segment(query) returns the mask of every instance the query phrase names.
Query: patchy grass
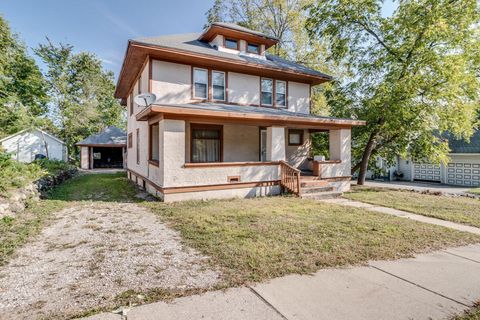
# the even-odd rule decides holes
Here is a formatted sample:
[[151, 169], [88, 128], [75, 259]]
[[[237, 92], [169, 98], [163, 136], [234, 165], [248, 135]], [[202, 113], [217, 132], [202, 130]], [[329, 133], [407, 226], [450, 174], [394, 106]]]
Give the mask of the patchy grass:
[[14, 253], [15, 249], [22, 245], [31, 237], [39, 233], [53, 213], [66, 207], [67, 203], [60, 201], [30, 201], [27, 205], [26, 211], [13, 217], [6, 216], [0, 219], [0, 266], [6, 264], [10, 256]]
[[[14, 217], [7, 216], [0, 219], [0, 266], [5, 264], [16, 249], [27, 241], [31, 237], [39, 233], [48, 221], [54, 212], [59, 211], [71, 205], [75, 205], [75, 201], [88, 200], [109, 202], [114, 201], [133, 202], [142, 200], [135, 197], [137, 191], [133, 185], [126, 180], [126, 173], [116, 173], [114, 174], [88, 174], [77, 176], [54, 188], [49, 194], [49, 198], [38, 201], [33, 200], [27, 203], [27, 207], [25, 211], [18, 214]], [[52, 164], [52, 169], [59, 166]]]
[[185, 202], [172, 204], [154, 203], [143, 203], [180, 232], [186, 244], [211, 257], [213, 264], [222, 267], [227, 279], [225, 286], [239, 285], [253, 281], [260, 281], [292, 273], [310, 273], [322, 268], [365, 263], [369, 260], [392, 259], [410, 256], [416, 253], [456, 245], [461, 245], [480, 241], [480, 237], [440, 227], [372, 212], [362, 209], [352, 208], [289, 197], [273, 197], [267, 198]]
[[67, 181], [58, 187], [53, 189], [50, 193], [48, 198], [51, 199], [67, 201], [83, 201], [87, 200], [112, 202], [138, 202], [142, 200], [135, 197], [138, 191], [135, 188], [128, 180], [126, 177], [126, 173], [121, 172], [119, 173], [82, 174]]
[[479, 302], [471, 309], [465, 312], [464, 314], [456, 316], [451, 320], [480, 320], [480, 302]]
[[445, 196], [424, 194], [408, 191], [376, 188], [360, 187], [355, 187], [352, 191], [344, 195], [347, 198], [381, 206], [389, 207], [414, 213], [473, 226], [480, 227], [480, 200], [463, 197], [451, 197]]
[[480, 195], [480, 188], [473, 188], [475, 189], [471, 189], [467, 192], [474, 194], [476, 194]]

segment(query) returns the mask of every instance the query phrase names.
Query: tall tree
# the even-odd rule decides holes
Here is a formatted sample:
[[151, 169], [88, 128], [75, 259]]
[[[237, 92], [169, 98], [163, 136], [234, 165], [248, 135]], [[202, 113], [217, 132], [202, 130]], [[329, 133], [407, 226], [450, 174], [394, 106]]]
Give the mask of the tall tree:
[[65, 140], [72, 156], [76, 154], [75, 143], [91, 134], [96, 133], [110, 125], [125, 126], [124, 110], [114, 96], [115, 86], [113, 82], [113, 73], [104, 71], [100, 60], [93, 54], [84, 52], [74, 53], [71, 45], [61, 43], [57, 45], [47, 39], [47, 43], [39, 46], [34, 52], [43, 60], [47, 67], [45, 74], [48, 84], [49, 94], [52, 100], [50, 111], [55, 123], [60, 129], [59, 135]]
[[48, 97], [46, 91], [46, 83], [38, 67], [35, 62], [28, 54], [25, 45], [19, 40], [17, 35], [12, 34], [7, 22], [0, 15], [0, 137], [6, 135], [10, 134], [33, 125], [43, 126], [47, 119], [41, 117], [47, 113], [47, 105]]
[[469, 138], [478, 122], [476, 115], [479, 104], [480, 44], [479, 33], [479, 3], [475, 0], [401, 0], [391, 16], [385, 17], [381, 14], [383, 0], [326, 0], [317, 2], [311, 9], [308, 24], [311, 36], [327, 39], [330, 58], [343, 67], [350, 76], [342, 81], [336, 82], [334, 88], [327, 93], [328, 101], [335, 115], [367, 120], [367, 125], [354, 130], [353, 155], [357, 162], [353, 167], [352, 173], [360, 169], [358, 183], [363, 185], [369, 162], [373, 163], [373, 156], [378, 155], [391, 160], [394, 155], [408, 153], [415, 158], [438, 162], [447, 160], [448, 143], [442, 139], [442, 133], [449, 131], [457, 137]]

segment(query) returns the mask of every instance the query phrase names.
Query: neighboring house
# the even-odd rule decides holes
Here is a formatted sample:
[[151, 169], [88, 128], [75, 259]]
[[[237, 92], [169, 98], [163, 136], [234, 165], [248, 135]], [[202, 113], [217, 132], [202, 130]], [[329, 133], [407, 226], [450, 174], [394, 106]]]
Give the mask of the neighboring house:
[[449, 160], [448, 164], [437, 164], [414, 162], [410, 159], [406, 159], [398, 158], [396, 169], [403, 174], [402, 180], [412, 181], [417, 180], [421, 181], [438, 182], [445, 184], [463, 186], [480, 186], [480, 131], [476, 130], [469, 142], [462, 140], [456, 139], [451, 135], [446, 135], [445, 138], [448, 139], [450, 149]]
[[[413, 181], [436, 182], [451, 185], [464, 186], [468, 187], [472, 186], [476, 187], [480, 186], [480, 131], [476, 130], [469, 142], [463, 140], [455, 139], [452, 135], [448, 134], [444, 135], [444, 139], [448, 139], [450, 151], [448, 155], [449, 159], [447, 165], [414, 161], [410, 158], [405, 159], [399, 156], [396, 157], [395, 165], [389, 168], [381, 158], [377, 158], [377, 167], [382, 168], [386, 179], [406, 181]], [[367, 178], [371, 178], [374, 172], [368, 171]]]
[[0, 144], [4, 150], [12, 155], [12, 158], [20, 162], [29, 163], [38, 158], [48, 157], [49, 159], [67, 161], [67, 148], [65, 143], [56, 137], [42, 130], [35, 128], [31, 129], [26, 129], [4, 138], [0, 140]]
[[[329, 76], [301, 65], [266, 53], [267, 49], [279, 41], [274, 38], [230, 23], [214, 23], [202, 33], [163, 36], [129, 40], [115, 94], [128, 109], [128, 132], [127, 165], [129, 178], [166, 201], [271, 195], [279, 194], [282, 189], [298, 194], [348, 190], [350, 186], [350, 139], [352, 126], [364, 125], [364, 121], [323, 117], [310, 114], [311, 87], [332, 80]], [[310, 133], [330, 132], [330, 160], [315, 163], [311, 157]], [[135, 104], [132, 97], [145, 92], [155, 93], [157, 101], [145, 108]]]
[[83, 169], [111, 168], [126, 168], [126, 151], [127, 135], [124, 131], [114, 126], [110, 126], [100, 133], [98, 134], [92, 135], [77, 143], [76, 145], [80, 147], [80, 167]]

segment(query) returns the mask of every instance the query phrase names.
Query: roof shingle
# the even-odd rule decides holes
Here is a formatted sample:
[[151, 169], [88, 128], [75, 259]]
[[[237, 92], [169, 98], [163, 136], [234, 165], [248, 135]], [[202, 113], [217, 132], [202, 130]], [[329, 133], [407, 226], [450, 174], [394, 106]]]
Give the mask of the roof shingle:
[[103, 131], [97, 134], [92, 135], [77, 143], [77, 145], [117, 145], [121, 146], [122, 145], [126, 145], [127, 137], [126, 133], [122, 130], [114, 126], [109, 126]]

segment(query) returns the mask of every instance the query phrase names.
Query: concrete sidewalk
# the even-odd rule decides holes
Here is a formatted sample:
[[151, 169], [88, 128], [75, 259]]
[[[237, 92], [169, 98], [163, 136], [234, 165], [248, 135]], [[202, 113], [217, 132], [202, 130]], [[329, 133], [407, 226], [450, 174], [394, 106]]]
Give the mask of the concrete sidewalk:
[[[438, 183], [433, 183], [417, 181], [409, 182], [411, 181], [377, 181], [367, 180], [365, 182], [365, 186], [370, 187], [385, 188], [389, 189], [402, 190], [406, 190], [420, 192], [438, 192], [443, 194], [460, 196], [461, 195], [468, 195], [475, 198], [475, 194], [469, 194], [468, 191], [475, 187], [466, 187], [446, 185]], [[356, 181], [352, 181], [352, 185], [356, 185]]]
[[[161, 302], [135, 307], [128, 311], [123, 318], [128, 320], [171, 319], [217, 319], [221, 320], [260, 319], [270, 320], [285, 319], [320, 320], [353, 319], [448, 319], [473, 306], [480, 298], [480, 245], [449, 249], [433, 253], [420, 255], [415, 258], [392, 261], [371, 262], [368, 266], [339, 269], [324, 269], [310, 276], [290, 275], [246, 288], [236, 288], [177, 299], [170, 303]], [[109, 319], [121, 320], [122, 316], [109, 313], [89, 317], [88, 320]]]

